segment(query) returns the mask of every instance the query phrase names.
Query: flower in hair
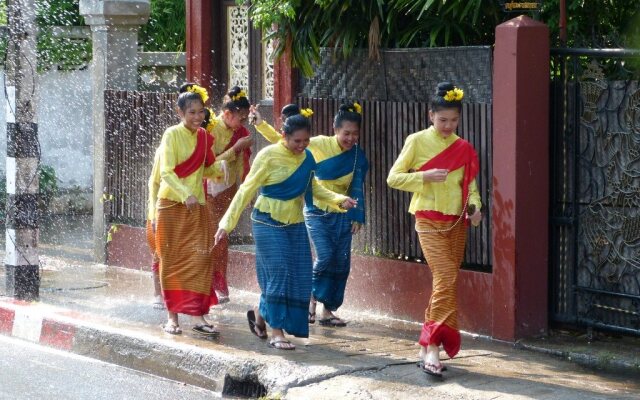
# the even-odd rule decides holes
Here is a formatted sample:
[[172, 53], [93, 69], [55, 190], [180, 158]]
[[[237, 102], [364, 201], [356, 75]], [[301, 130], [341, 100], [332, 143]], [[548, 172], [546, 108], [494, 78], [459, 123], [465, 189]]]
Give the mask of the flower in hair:
[[231, 97], [232, 101], [237, 101], [242, 99], [243, 98], [247, 98], [247, 95], [245, 91], [244, 90], [240, 90], [237, 94]]
[[199, 95], [205, 104], [209, 97], [206, 89], [198, 85], [192, 85], [187, 88], [187, 92], [195, 93]]
[[454, 89], [447, 91], [444, 97], [443, 97], [445, 101], [449, 102], [456, 101], [460, 101], [462, 100], [464, 96], [464, 92], [463, 90], [456, 87], [454, 87]]
[[353, 105], [353, 107], [355, 111], [355, 113], [362, 114], [362, 109], [361, 105], [357, 102], [354, 102]]
[[304, 109], [301, 109], [300, 112], [301, 115], [306, 118], [310, 118], [313, 114], [313, 113], [312, 109], [308, 108]]
[[209, 109], [210, 115], [208, 124], [207, 125], [205, 129], [208, 131], [206, 132], [212, 132], [213, 128], [217, 125], [217, 121], [216, 120], [214, 111], [210, 108]]

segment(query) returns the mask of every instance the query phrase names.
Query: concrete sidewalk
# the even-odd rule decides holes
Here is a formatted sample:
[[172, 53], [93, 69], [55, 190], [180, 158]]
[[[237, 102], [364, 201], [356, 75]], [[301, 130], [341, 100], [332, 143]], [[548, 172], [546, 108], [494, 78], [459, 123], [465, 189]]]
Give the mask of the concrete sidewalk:
[[[39, 343], [214, 390], [228, 396], [280, 395], [288, 399], [370, 399], [415, 398], [458, 399], [640, 399], [639, 342], [633, 339], [602, 341], [591, 345], [607, 357], [586, 351], [578, 339], [570, 337], [528, 341], [512, 344], [465, 336], [462, 350], [456, 358], [446, 362], [449, 369], [443, 380], [433, 379], [416, 368], [418, 324], [382, 318], [378, 316], [341, 312], [350, 322], [347, 328], [324, 328], [314, 324], [309, 340], [293, 339], [298, 348], [294, 351], [275, 350], [249, 332], [245, 311], [259, 299], [255, 293], [232, 291], [230, 304], [215, 307], [209, 316], [222, 332], [220, 339], [208, 340], [191, 333], [189, 319], [181, 320], [184, 335], [172, 336], [160, 331], [166, 314], [151, 307], [152, 280], [149, 273], [42, 255], [42, 279], [41, 302], [24, 303], [0, 296], [0, 333]], [[605, 369], [597, 370], [568, 361], [562, 357], [578, 357], [584, 364]], [[3, 280], [0, 284], [0, 294], [4, 293]]]

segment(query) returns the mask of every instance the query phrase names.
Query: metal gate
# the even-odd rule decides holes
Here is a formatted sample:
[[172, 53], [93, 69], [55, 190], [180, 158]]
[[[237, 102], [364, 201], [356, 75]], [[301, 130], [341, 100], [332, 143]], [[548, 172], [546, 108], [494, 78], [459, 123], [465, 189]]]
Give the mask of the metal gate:
[[551, 56], [552, 87], [551, 110], [551, 236], [550, 273], [551, 317], [555, 321], [640, 335], [640, 88], [638, 82], [640, 71], [640, 51], [609, 49], [605, 50], [585, 49], [553, 49]]

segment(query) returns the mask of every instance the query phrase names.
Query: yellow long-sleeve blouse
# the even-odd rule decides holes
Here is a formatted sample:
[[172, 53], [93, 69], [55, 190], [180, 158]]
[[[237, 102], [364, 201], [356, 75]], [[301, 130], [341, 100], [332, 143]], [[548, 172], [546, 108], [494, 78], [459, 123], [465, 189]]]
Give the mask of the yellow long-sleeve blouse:
[[148, 189], [149, 193], [148, 200], [148, 210], [147, 219], [152, 221], [156, 219], [156, 206], [160, 184], [161, 179], [160, 168], [160, 162], [162, 151], [161, 145], [156, 150], [155, 154], [151, 173], [148, 182]]
[[264, 120], [259, 124], [255, 125], [256, 130], [265, 137], [265, 139], [271, 143], [277, 143], [282, 139], [282, 135], [272, 126]]
[[200, 204], [205, 204], [205, 199], [203, 187], [203, 177], [219, 180], [223, 180], [224, 175], [224, 171], [222, 167], [221, 160], [216, 159], [215, 163], [208, 167], [204, 167], [204, 165], [195, 172], [184, 178], [179, 178], [174, 171], [175, 167], [189, 158], [194, 151], [197, 141], [197, 137], [196, 133], [192, 132], [182, 124], [178, 124], [169, 128], [164, 132], [160, 146], [161, 150], [160, 165], [160, 173], [161, 179], [158, 191], [158, 198], [166, 199], [178, 202], [184, 202], [191, 195], [195, 196], [198, 200]]
[[[225, 151], [233, 136], [234, 131], [227, 126], [220, 113], [213, 121], [213, 127], [210, 132], [215, 137], [214, 148], [217, 160], [226, 160], [229, 164], [229, 183], [240, 183], [240, 179], [244, 174], [244, 161], [241, 153], [236, 153], [231, 147]], [[277, 131], [267, 123], [263, 121], [257, 129], [269, 142], [274, 143], [278, 142], [281, 138]]]
[[[324, 136], [320, 135], [311, 138], [308, 148], [313, 155], [316, 162], [319, 163], [327, 159], [340, 154], [344, 151], [340, 146], [335, 136]], [[320, 184], [331, 191], [341, 194], [346, 195], [352, 179], [353, 173], [350, 173], [334, 180], [321, 180], [317, 179]], [[332, 208], [331, 204], [326, 203], [324, 200], [318, 198], [314, 200], [314, 205], [324, 211], [330, 211]]]
[[216, 156], [216, 160], [223, 160], [227, 161], [229, 170], [228, 183], [238, 183], [244, 173], [244, 165], [241, 153], [237, 153], [231, 148], [225, 150], [233, 137], [234, 131], [226, 125], [222, 118], [222, 113], [214, 118], [213, 123], [213, 127], [210, 132], [215, 137], [214, 146], [214, 151]]
[[[460, 215], [462, 211], [462, 190], [461, 186], [464, 168], [460, 168], [450, 172], [444, 182], [423, 182], [422, 173], [416, 172], [419, 168], [453, 143], [458, 137], [456, 133], [444, 138], [432, 126], [425, 130], [417, 132], [408, 136], [401, 152], [390, 171], [387, 180], [387, 184], [395, 189], [413, 192], [413, 194], [408, 211], [413, 214], [417, 211], [437, 211], [447, 215]], [[476, 181], [474, 179], [469, 185], [469, 205], [474, 204], [478, 210], [481, 206], [481, 199], [477, 189]]]
[[[283, 142], [264, 147], [256, 156], [249, 173], [245, 180], [239, 188], [230, 205], [220, 222], [219, 227], [229, 232], [235, 228], [242, 212], [247, 206], [260, 187], [283, 182], [300, 166], [305, 159], [307, 153], [295, 154], [286, 148]], [[285, 224], [299, 223], [304, 222], [303, 213], [303, 195], [289, 200], [280, 200], [259, 195], [253, 207], [268, 214], [275, 220]], [[342, 211], [339, 206], [347, 197], [330, 191], [319, 184], [313, 179], [312, 184], [313, 196], [327, 202], [337, 211]]]

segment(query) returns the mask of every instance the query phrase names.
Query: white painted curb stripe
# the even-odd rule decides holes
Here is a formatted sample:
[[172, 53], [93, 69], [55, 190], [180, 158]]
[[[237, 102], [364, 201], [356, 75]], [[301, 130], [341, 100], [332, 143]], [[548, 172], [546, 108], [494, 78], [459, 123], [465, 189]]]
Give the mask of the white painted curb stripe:
[[13, 325], [12, 336], [33, 342], [39, 343], [42, 329], [43, 315], [39, 312], [38, 312], [31, 307], [15, 307], [15, 316]]

